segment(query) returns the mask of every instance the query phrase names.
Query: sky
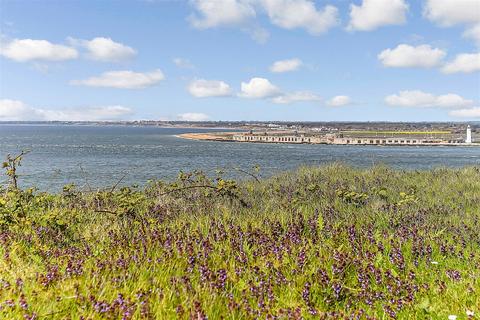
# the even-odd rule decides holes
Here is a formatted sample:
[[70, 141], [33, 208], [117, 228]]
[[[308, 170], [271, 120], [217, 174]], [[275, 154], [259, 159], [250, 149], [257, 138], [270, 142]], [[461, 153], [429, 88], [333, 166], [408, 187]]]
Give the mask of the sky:
[[291, 121], [471, 121], [480, 119], [480, 0], [226, 0], [74, 1], [20, 1], [0, 0], [0, 120], [202, 120]]

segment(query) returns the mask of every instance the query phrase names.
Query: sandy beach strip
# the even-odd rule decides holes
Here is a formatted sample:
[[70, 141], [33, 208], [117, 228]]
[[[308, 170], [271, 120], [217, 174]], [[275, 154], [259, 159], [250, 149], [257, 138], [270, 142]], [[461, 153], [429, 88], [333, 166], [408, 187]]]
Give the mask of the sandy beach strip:
[[177, 135], [175, 136], [181, 138], [185, 139], [196, 140], [219, 141], [233, 141], [233, 135], [236, 133], [232, 132], [212, 132], [208, 133], [186, 133]]

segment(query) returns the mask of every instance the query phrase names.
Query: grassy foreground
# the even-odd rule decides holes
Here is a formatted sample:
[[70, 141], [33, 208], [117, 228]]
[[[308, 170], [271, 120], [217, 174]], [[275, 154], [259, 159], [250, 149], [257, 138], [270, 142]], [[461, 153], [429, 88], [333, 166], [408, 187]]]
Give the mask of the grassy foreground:
[[404, 172], [383, 167], [361, 170], [335, 164], [319, 168], [305, 168], [265, 180], [236, 182], [220, 178], [211, 180], [200, 173], [182, 173], [174, 183], [153, 182], [144, 188], [134, 187], [82, 192], [73, 186], [66, 186], [62, 194], [50, 194], [27, 190], [4, 189], [0, 194], [0, 319], [229, 319], [335, 319], [339, 318], [364, 319], [479, 319], [480, 309], [480, 169], [475, 167]]

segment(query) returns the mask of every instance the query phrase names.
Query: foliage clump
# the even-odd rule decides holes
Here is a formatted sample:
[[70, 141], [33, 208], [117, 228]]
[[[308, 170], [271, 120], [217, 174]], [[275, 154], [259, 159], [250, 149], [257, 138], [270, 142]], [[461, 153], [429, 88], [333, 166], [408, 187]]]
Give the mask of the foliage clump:
[[336, 164], [318, 168], [304, 168], [264, 180], [238, 181], [223, 179], [221, 174], [211, 179], [201, 172], [181, 173], [175, 182], [152, 181], [145, 186], [121, 186], [95, 191], [84, 191], [73, 185], [67, 185], [60, 194], [6, 188], [0, 196], [0, 318], [5, 319], [274, 319], [390, 319], [432, 319], [457, 315], [459, 319], [474, 319], [480, 312], [480, 172], [477, 167], [404, 172], [382, 167], [360, 170]]

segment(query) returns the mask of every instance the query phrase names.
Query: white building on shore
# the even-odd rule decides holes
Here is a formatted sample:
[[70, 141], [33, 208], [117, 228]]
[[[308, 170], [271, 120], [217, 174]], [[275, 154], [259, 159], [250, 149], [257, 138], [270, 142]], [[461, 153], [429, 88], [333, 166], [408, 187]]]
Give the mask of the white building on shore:
[[471, 128], [469, 124], [467, 127], [466, 136], [465, 143], [470, 144], [472, 143], [472, 139]]
[[300, 133], [293, 131], [280, 132], [270, 133], [266, 132], [262, 133], [258, 132], [241, 133], [233, 134], [232, 141], [243, 142], [272, 143], [305, 144], [323, 144], [346, 145], [409, 145], [413, 146], [422, 145], [440, 145], [447, 146], [473, 144], [472, 138], [471, 127], [468, 125], [465, 139], [460, 137], [453, 138], [429, 137], [409, 136], [397, 135], [399, 136], [367, 137], [351, 137], [346, 137], [342, 134], [335, 134], [331, 133], [323, 135]]

